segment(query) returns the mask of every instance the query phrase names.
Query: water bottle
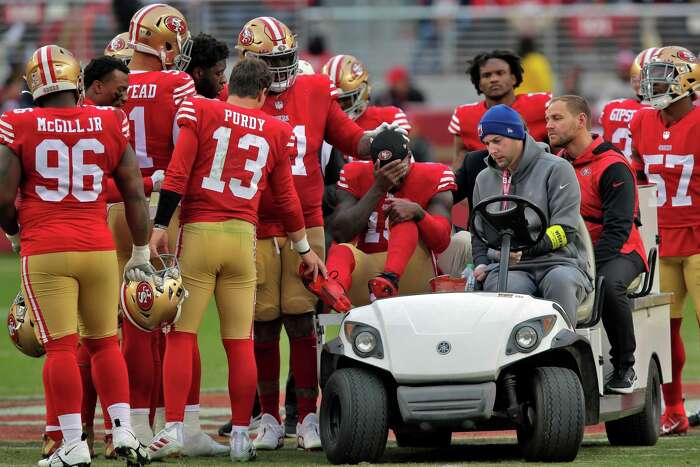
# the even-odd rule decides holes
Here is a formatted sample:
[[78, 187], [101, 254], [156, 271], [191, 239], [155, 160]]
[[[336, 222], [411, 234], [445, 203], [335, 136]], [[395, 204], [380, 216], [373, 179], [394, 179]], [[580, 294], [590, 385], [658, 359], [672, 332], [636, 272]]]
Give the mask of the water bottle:
[[471, 292], [475, 290], [475, 278], [473, 275], [474, 267], [472, 263], [469, 263], [463, 271], [462, 276], [466, 279], [465, 288], [465, 292]]

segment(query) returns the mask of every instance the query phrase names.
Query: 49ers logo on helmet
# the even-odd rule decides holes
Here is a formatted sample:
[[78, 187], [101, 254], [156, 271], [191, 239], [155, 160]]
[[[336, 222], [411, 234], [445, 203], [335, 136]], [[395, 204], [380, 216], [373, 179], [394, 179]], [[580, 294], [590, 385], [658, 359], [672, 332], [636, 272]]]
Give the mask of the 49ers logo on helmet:
[[359, 78], [364, 72], [363, 66], [361, 64], [357, 63], [353, 63], [351, 67], [351, 71], [353, 78]]
[[243, 46], [248, 46], [252, 44], [254, 39], [254, 35], [251, 29], [246, 27], [240, 32], [239, 37], [239, 43]]
[[9, 333], [11, 340], [16, 344], [20, 343], [19, 342], [19, 335], [17, 331], [17, 324], [13, 315], [9, 315], [8, 318], [8, 327]]
[[113, 51], [119, 51], [125, 48], [126, 48], [126, 43], [122, 38], [118, 37], [116, 37], [111, 41], [109, 45], [109, 49]]
[[677, 53], [678, 58], [686, 62], [692, 63], [696, 63], [696, 58], [693, 54], [688, 51], [684, 50], [679, 50]]
[[179, 34], [186, 32], [187, 26], [183, 19], [175, 16], [169, 16], [165, 19], [164, 23], [167, 28], [172, 31]]
[[154, 299], [154, 295], [151, 286], [148, 282], [140, 282], [137, 287], [136, 294], [136, 300], [137, 304], [141, 310], [147, 311], [151, 309], [153, 305]]

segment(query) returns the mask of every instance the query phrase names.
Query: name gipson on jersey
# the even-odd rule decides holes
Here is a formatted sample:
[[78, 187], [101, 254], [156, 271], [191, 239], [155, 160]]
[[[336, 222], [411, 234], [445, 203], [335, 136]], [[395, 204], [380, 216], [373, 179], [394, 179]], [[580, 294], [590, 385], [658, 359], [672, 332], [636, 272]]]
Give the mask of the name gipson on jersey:
[[88, 117], [88, 126], [84, 128], [79, 120], [48, 119], [43, 117], [38, 117], [36, 121], [37, 123], [37, 132], [44, 132], [71, 133], [86, 133], [90, 132], [103, 131], [102, 122], [101, 117]]
[[621, 122], [630, 122], [633, 117], [637, 111], [636, 109], [615, 109], [611, 111], [609, 119], [610, 121]]
[[257, 118], [226, 109], [224, 112], [224, 121], [233, 123], [233, 125], [240, 126], [254, 130], [263, 131], [263, 127], [265, 123], [265, 120], [261, 118]]

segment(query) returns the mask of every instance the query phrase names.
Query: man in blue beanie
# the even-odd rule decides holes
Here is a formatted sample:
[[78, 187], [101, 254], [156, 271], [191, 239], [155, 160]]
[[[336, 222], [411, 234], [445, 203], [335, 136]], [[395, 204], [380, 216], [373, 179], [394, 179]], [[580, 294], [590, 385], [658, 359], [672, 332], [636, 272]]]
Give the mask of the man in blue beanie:
[[[481, 119], [478, 129], [479, 136], [488, 149], [487, 167], [477, 177], [473, 195], [474, 205], [489, 197], [506, 194], [524, 197], [542, 209], [548, 220], [545, 236], [536, 245], [522, 252], [511, 253], [511, 264], [508, 276], [508, 291], [542, 297], [556, 302], [562, 306], [572, 326], [576, 326], [576, 309], [592, 289], [591, 279], [588, 275], [588, 262], [584, 245], [577, 233], [580, 217], [580, 190], [574, 170], [567, 161], [549, 153], [528, 134], [517, 111], [505, 105], [496, 105], [487, 111]], [[494, 262], [499, 252], [491, 250], [473, 235], [472, 244], [475, 266], [474, 277], [483, 284], [484, 291], [496, 291], [498, 283], [498, 261]]]

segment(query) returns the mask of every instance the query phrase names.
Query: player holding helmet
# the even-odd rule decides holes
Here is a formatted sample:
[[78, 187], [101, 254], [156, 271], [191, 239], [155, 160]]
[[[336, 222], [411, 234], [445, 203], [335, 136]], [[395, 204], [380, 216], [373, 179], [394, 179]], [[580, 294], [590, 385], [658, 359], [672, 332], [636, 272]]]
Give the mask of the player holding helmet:
[[[113, 176], [124, 198], [128, 226], [136, 246], [124, 269], [128, 278], [146, 278], [152, 269], [148, 261], [147, 243], [150, 232], [147, 205], [135, 156], [128, 142], [129, 131], [127, 119], [121, 110], [108, 107], [76, 106], [83, 93], [82, 71], [78, 62], [68, 50], [50, 44], [35, 51], [26, 67], [27, 84], [37, 107], [7, 112], [0, 117], [0, 182], [5, 189], [0, 200], [0, 224], [16, 246], [21, 240], [22, 290], [36, 319], [38, 334], [47, 354], [44, 370], [44, 381], [47, 403], [58, 416], [64, 442], [50, 457], [39, 462], [43, 467], [89, 465], [91, 460], [89, 446], [81, 438], [81, 380], [76, 358], [78, 330], [91, 357], [96, 389], [114, 425], [113, 436], [115, 451], [133, 463], [148, 463], [148, 456], [130, 427], [128, 372], [117, 341], [117, 306], [115, 293], [118, 283], [117, 264], [113, 241], [104, 219], [105, 206], [104, 181], [107, 174]], [[19, 188], [23, 201], [17, 212], [14, 202]]]
[[659, 49], [652, 60], [643, 67], [641, 75], [641, 92], [644, 98], [653, 108], [638, 110], [630, 125], [632, 140], [632, 159], [638, 170], [642, 169], [648, 181], [656, 184], [660, 243], [660, 287], [662, 292], [673, 292], [675, 301], [671, 306], [671, 336], [672, 382], [662, 386], [666, 408], [661, 421], [661, 435], [683, 433], [688, 430], [688, 421], [683, 404], [681, 377], [685, 354], [680, 331], [683, 308], [687, 297], [693, 301], [700, 318], [700, 291], [696, 279], [700, 273], [700, 186], [697, 181], [700, 174], [700, 140], [696, 137], [700, 130], [700, 108], [693, 106], [696, 90], [700, 84], [700, 67], [694, 54], [682, 47], [670, 46]]

